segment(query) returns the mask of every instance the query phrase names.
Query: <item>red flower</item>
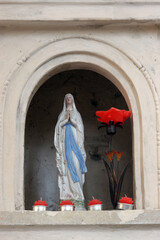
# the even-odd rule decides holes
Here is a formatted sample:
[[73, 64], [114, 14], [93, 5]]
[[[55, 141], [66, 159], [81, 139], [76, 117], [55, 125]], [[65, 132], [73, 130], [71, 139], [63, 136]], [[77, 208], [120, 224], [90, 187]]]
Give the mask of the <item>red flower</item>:
[[66, 201], [61, 201], [60, 206], [67, 205], [74, 205], [74, 203], [73, 202], [69, 200], [64, 200]]
[[132, 198], [124, 197], [123, 196], [120, 200], [120, 203], [133, 204], [133, 202]]
[[98, 118], [97, 120], [101, 122], [105, 123], [109, 125], [109, 121], [114, 121], [114, 124], [119, 123], [121, 123], [122, 126], [124, 122], [127, 118], [129, 118], [131, 114], [131, 111], [122, 110], [118, 109], [111, 107], [113, 108], [111, 108], [107, 111], [96, 111], [96, 115]]
[[123, 152], [116, 151], [118, 152], [116, 152], [117, 158], [118, 163], [119, 162], [123, 154]]
[[115, 151], [112, 151], [106, 154], [110, 162], [112, 162], [114, 158]]
[[38, 200], [39, 201], [35, 201], [34, 206], [40, 205], [41, 206], [47, 206], [47, 205], [46, 201]]
[[103, 204], [101, 203], [103, 202], [97, 199], [93, 199], [92, 201], [89, 201], [88, 206], [99, 204]]

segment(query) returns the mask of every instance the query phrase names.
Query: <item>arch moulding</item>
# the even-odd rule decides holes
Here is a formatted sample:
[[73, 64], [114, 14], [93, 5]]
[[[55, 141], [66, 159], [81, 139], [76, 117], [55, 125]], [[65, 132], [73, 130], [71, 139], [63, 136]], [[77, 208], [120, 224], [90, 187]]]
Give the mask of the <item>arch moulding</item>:
[[158, 158], [157, 129], [156, 127], [157, 121], [155, 97], [148, 81], [145, 76], [136, 64], [122, 52], [110, 45], [94, 40], [88, 39], [77, 38], [73, 39], [66, 39], [48, 44], [30, 55], [15, 71], [9, 81], [3, 101], [0, 106], [2, 110], [2, 120], [1, 159], [1, 166], [2, 172], [1, 183], [2, 198], [1, 198], [3, 210], [15, 210], [24, 209], [24, 144], [25, 122], [28, 108], [32, 98], [40, 86], [51, 76], [61, 71], [73, 69], [88, 69], [97, 72], [111, 80], [119, 89], [122, 93], [132, 113], [133, 150], [134, 189], [136, 209], [141, 209], [158, 208]]

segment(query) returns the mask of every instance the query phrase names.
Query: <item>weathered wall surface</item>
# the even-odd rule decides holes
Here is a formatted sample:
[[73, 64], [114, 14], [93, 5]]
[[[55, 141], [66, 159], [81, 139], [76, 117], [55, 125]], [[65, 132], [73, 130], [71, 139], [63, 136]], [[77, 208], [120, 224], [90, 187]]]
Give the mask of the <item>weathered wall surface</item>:
[[[3, 239], [12, 240], [16, 240], [17, 238], [22, 239], [26, 238], [29, 240], [35, 239], [38, 240], [44, 240], [42, 239], [46, 238], [49, 240], [68, 240], [73, 239], [80, 240], [85, 238], [87, 240], [91, 240], [89, 239], [96, 240], [98, 236], [101, 240], [119, 239], [120, 240], [129, 240], [127, 239], [133, 240], [138, 237], [142, 239], [151, 240], [154, 238], [155, 240], [159, 240], [160, 235], [160, 231], [158, 227], [151, 226], [147, 226], [143, 227], [143, 226], [122, 227], [116, 226], [117, 227], [95, 226], [97, 227], [93, 226], [88, 227], [80, 226], [75, 227], [71, 226], [67, 226], [67, 227], [31, 227], [7, 227], [9, 228], [2, 227], [0, 233], [0, 238]], [[12, 232], [11, 234], [9, 233]]]
[[[0, 0], [0, 148], [0, 210], [5, 212], [0, 212], [0, 239], [45, 239], [80, 239], [84, 238], [89, 239], [131, 239], [140, 238], [158, 240], [160, 235], [159, 224], [160, 192], [160, 57], [160, 0], [79, 0], [74, 1], [70, 0]], [[133, 165], [134, 188], [136, 208], [145, 210], [124, 211], [80, 212], [67, 213], [55, 212], [37, 213], [26, 211], [14, 211], [24, 208], [24, 174], [24, 147], [26, 145], [25, 157], [25, 169], [26, 195], [28, 196], [30, 181], [35, 183], [32, 186], [35, 191], [35, 196], [32, 192], [32, 201], [41, 194], [45, 197], [41, 187], [41, 182], [35, 181], [35, 171], [39, 171], [40, 181], [43, 177], [43, 186], [51, 197], [54, 193], [58, 199], [56, 184], [52, 189], [52, 181], [56, 182], [56, 174], [49, 174], [55, 166], [50, 157], [54, 151], [52, 137], [56, 117], [61, 109], [63, 91], [57, 100], [58, 107], [50, 119], [50, 127], [42, 125], [44, 120], [45, 124], [49, 114], [47, 110], [55, 107], [56, 101], [49, 103], [47, 99], [43, 101], [41, 94], [48, 98], [47, 91], [52, 92], [53, 88], [47, 89], [43, 86], [35, 96], [28, 113], [27, 107], [35, 93], [46, 80], [63, 70], [74, 70], [77, 65], [79, 69], [96, 71], [112, 81], [123, 94], [126, 102], [134, 115], [131, 119], [133, 134], [133, 144], [132, 153]], [[89, 145], [90, 138], [93, 144], [93, 132], [98, 136], [99, 132], [94, 132], [92, 124], [90, 125], [79, 98], [77, 109], [81, 112], [84, 122], [87, 126], [86, 147], [89, 155], [88, 168], [92, 164], [103, 172], [101, 161], [93, 161], [91, 152], [95, 150], [94, 144]], [[31, 138], [36, 132], [37, 126], [44, 131], [44, 135], [38, 130], [40, 144], [44, 142], [44, 137], [48, 137], [46, 150], [35, 152], [29, 150], [34, 147], [37, 137]], [[93, 96], [85, 94], [87, 98], [82, 100], [84, 106], [84, 100], [89, 104], [92, 96], [92, 104], [98, 95]], [[118, 98], [113, 100], [111, 95], [110, 100], [116, 107], [120, 107]], [[57, 203], [53, 206], [53, 197], [49, 198], [50, 209], [57, 208]], [[26, 141], [24, 146], [24, 133], [26, 115], [27, 116]], [[93, 185], [89, 174], [86, 178], [86, 184]], [[89, 106], [91, 116], [95, 106]], [[38, 120], [34, 115], [37, 109], [39, 116]], [[103, 94], [112, 94], [108, 89]], [[32, 203], [28, 201], [28, 208], [31, 208]], [[107, 202], [108, 192], [103, 200]], [[43, 109], [41, 102], [47, 105]], [[157, 209], [149, 212], [145, 209]], [[130, 149], [126, 156], [131, 156]], [[100, 180], [104, 182], [105, 174]], [[122, 148], [117, 150], [127, 151]], [[91, 191], [87, 197], [91, 197]], [[61, 84], [61, 79], [57, 84]], [[125, 127], [127, 131], [127, 122]], [[89, 175], [89, 183], [87, 179]], [[109, 204], [106, 208], [110, 208]]]
[[[0, 77], [0, 111], [1, 148], [0, 153], [1, 164], [0, 173], [1, 177], [0, 192], [0, 201], [6, 204], [5, 209], [12, 210], [16, 208], [16, 203], [11, 199], [22, 195], [23, 176], [22, 171], [16, 177], [16, 166], [21, 164], [22, 154], [15, 165], [16, 153], [20, 145], [15, 146], [17, 136], [13, 132], [17, 125], [21, 127], [22, 123], [14, 121], [16, 113], [12, 114], [12, 111], [16, 104], [20, 104], [18, 92], [21, 86], [28, 84], [22, 80], [29, 78], [31, 69], [29, 62], [31, 55], [35, 66], [34, 57], [41, 48], [41, 50], [53, 43], [60, 42], [64, 39], [94, 39], [98, 43], [105, 43], [109, 46], [118, 51], [120, 57], [114, 62], [114, 66], [119, 66], [123, 75], [126, 76], [127, 81], [134, 93], [139, 112], [135, 111], [141, 121], [140, 126], [141, 132], [136, 142], [140, 142], [139, 147], [133, 145], [134, 155], [141, 150], [139, 165], [142, 181], [142, 186], [135, 186], [135, 193], [139, 187], [144, 199], [139, 208], [150, 208], [150, 206], [157, 209], [160, 196], [157, 195], [160, 176], [160, 158], [159, 154], [160, 144], [159, 118], [160, 90], [160, 58], [159, 54], [160, 50], [160, 41], [159, 12], [160, 4], [156, 1], [134, 1], [128, 1], [133, 4], [128, 4], [125, 0], [113, 2], [109, 1], [100, 1], [99, 5], [94, 1], [77, 1], [68, 5], [63, 0], [60, 5], [55, 1], [47, 1], [46, 5], [42, 0], [40, 5], [37, 1], [18, 1], [12, 1], [11, 5], [7, 2], [1, 0], [0, 19]], [[107, 64], [113, 67], [112, 56], [107, 55], [102, 57], [109, 59]], [[128, 66], [122, 64], [121, 54], [128, 59], [135, 59], [131, 61], [126, 60]], [[15, 183], [19, 180], [21, 187], [17, 194], [15, 190]], [[136, 77], [131, 79], [126, 75], [127, 68], [132, 70], [129, 72]], [[155, 200], [151, 199], [151, 195], [148, 192], [148, 188], [154, 191], [155, 196]], [[17, 77], [19, 73], [25, 65], [25, 71], [21, 78]], [[72, 57], [78, 58], [78, 46]], [[84, 41], [83, 48], [88, 49], [90, 45]], [[16, 209], [23, 208], [22, 200]], [[126, 101], [133, 100], [132, 96], [128, 95]], [[98, 56], [101, 50], [95, 47]], [[43, 63], [47, 51], [41, 58]], [[8, 100], [12, 98], [14, 100], [12, 105]], [[139, 168], [134, 168], [134, 177], [137, 173], [135, 171]], [[133, 67], [132, 64], [136, 67], [136, 71], [132, 71]], [[146, 85], [141, 84], [144, 78]], [[148, 109], [154, 110], [152, 115]], [[92, 58], [92, 52], [87, 53]], [[21, 112], [25, 117], [26, 112]], [[61, 66], [59, 66], [59, 72], [61, 72]], [[137, 123], [133, 122], [133, 128]], [[73, 47], [67, 45], [66, 48]], [[2, 169], [7, 169], [3, 173]], [[73, 68], [70, 64], [69, 69]], [[16, 85], [13, 84], [15, 79]], [[134, 103], [132, 107], [134, 111]]]
[[9, 240], [22, 239], [35, 239], [40, 240], [46, 238], [49, 240], [53, 239], [57, 240], [64, 239], [79, 239], [77, 240], [85, 239], [89, 240], [92, 239], [94, 240], [98, 238], [102, 239], [118, 239], [123, 240], [139, 238], [149, 240], [156, 239], [154, 240], [159, 240], [160, 234], [160, 230], [159, 226], [160, 222], [160, 217], [159, 210], [151, 211], [136, 210], [134, 211], [105, 211], [97, 213], [92, 211], [88, 212], [51, 212], [41, 213], [28, 211], [9, 213], [11, 212], [1, 212], [0, 225], [0, 238]]
[[147, 25], [143, 24], [136, 26], [133, 24], [128, 25], [126, 24], [118, 26], [106, 24], [98, 26], [77, 26], [72, 28], [68, 27], [63, 28], [63, 26], [45, 26], [43, 27], [38, 26], [34, 26], [24, 27], [17, 27], [1, 26], [1, 34], [0, 38], [1, 42], [1, 52], [3, 57], [1, 60], [1, 74], [2, 78], [1, 83], [12, 73], [14, 69], [29, 57], [31, 53], [48, 44], [51, 42], [58, 41], [65, 38], [87, 38], [96, 39], [100, 41], [103, 41], [112, 45], [119, 49], [129, 56], [134, 57], [141, 61], [144, 66], [150, 73], [157, 87], [157, 91], [160, 96], [159, 83], [160, 85], [159, 75], [160, 71], [159, 67], [160, 55], [159, 57], [160, 47], [159, 41], [160, 35], [160, 29], [159, 25], [145, 26]]

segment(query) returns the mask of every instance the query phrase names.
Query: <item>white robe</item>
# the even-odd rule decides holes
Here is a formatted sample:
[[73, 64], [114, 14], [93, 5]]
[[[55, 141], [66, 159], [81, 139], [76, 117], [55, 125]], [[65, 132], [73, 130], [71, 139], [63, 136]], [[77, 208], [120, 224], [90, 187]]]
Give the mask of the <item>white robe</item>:
[[[57, 167], [59, 172], [58, 179], [58, 184], [60, 191], [60, 199], [62, 200], [69, 199], [73, 199], [79, 201], [84, 201], [83, 189], [83, 185], [85, 180], [85, 176], [81, 172], [79, 162], [77, 158], [73, 152], [72, 151], [74, 166], [75, 164], [76, 171], [79, 177], [80, 181], [75, 183], [74, 183], [72, 179], [68, 168], [66, 159], [65, 154], [65, 130], [66, 126], [65, 125], [68, 121], [66, 118], [67, 111], [66, 108], [65, 99], [63, 109], [60, 115], [59, 115], [57, 123], [55, 129], [54, 139], [54, 143], [56, 150], [56, 157]], [[82, 154], [84, 161], [86, 161], [86, 155], [84, 147], [84, 129], [82, 120], [79, 112], [78, 112], [74, 103], [74, 98], [73, 100], [73, 110], [71, 111], [72, 121], [72, 129], [75, 139], [80, 150]]]

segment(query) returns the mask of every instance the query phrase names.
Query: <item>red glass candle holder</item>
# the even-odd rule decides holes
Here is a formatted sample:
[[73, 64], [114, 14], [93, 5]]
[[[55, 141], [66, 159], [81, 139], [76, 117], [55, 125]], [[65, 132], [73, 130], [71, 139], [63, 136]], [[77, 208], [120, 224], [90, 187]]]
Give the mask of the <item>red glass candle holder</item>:
[[89, 206], [89, 210], [92, 211], [101, 211], [102, 209], [102, 201], [97, 199], [92, 199], [94, 200], [89, 201], [88, 206]]
[[60, 206], [61, 211], [74, 211], [75, 207], [74, 209], [74, 203], [72, 201], [68, 200], [63, 200], [65, 201], [61, 201]]

